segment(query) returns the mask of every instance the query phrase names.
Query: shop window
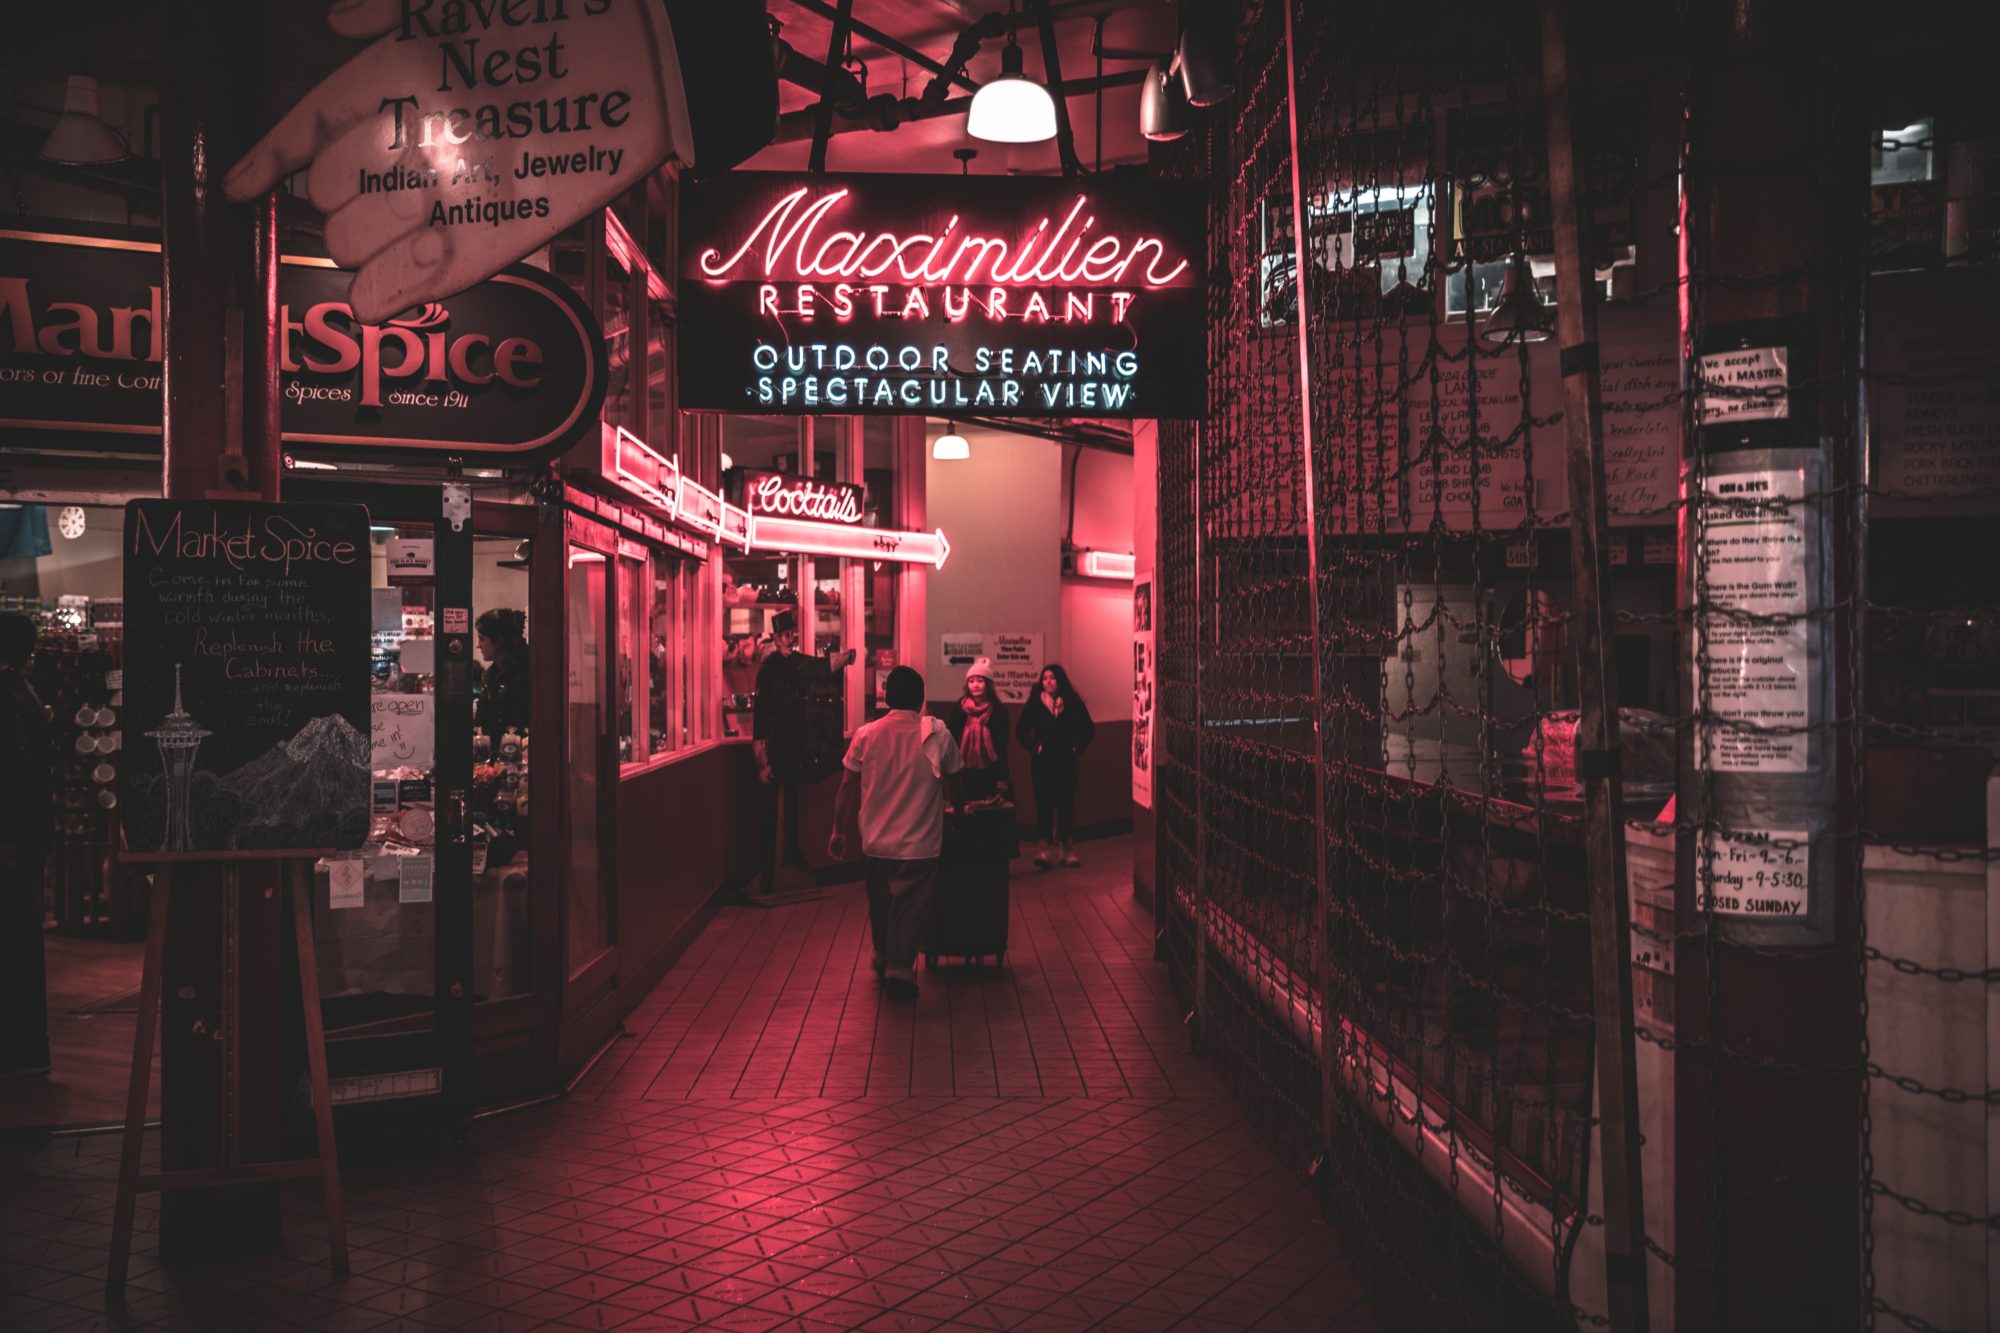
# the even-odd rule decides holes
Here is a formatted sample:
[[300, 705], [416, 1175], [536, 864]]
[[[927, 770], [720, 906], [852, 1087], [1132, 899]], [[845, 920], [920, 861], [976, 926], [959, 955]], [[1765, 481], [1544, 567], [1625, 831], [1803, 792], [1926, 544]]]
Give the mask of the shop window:
[[634, 390], [632, 272], [615, 252], [607, 248], [603, 256], [600, 319], [606, 356], [606, 392], [601, 417], [607, 425], [623, 425], [643, 434], [644, 424], [640, 419], [641, 409]]
[[1939, 178], [1933, 119], [1925, 116], [1902, 126], [1878, 130], [1871, 145], [1871, 182], [1870, 239], [1872, 265], [1877, 271], [1926, 267], [1941, 258], [1944, 215], [1943, 188]]
[[481, 664], [474, 709], [472, 816], [473, 844], [474, 977], [479, 999], [495, 999], [529, 993], [532, 930], [530, 910], [531, 876], [530, 725], [533, 696], [532, 643], [526, 544], [517, 538], [481, 535], [474, 539], [473, 592], [477, 653]]
[[568, 788], [567, 903], [567, 968], [572, 975], [611, 943], [611, 889], [602, 864], [603, 835], [601, 758], [606, 729], [603, 651], [607, 628], [607, 555], [597, 550], [572, 543], [566, 559], [567, 663], [564, 777]]
[[682, 702], [689, 697], [685, 686], [677, 693], [670, 688], [674, 675], [671, 649], [675, 636], [681, 580], [677, 576], [676, 559], [665, 552], [655, 550], [650, 559], [650, 595], [647, 608], [645, 654], [648, 676], [647, 718], [648, 750], [651, 755], [664, 754], [689, 744], [681, 723]]
[[617, 712], [619, 758], [622, 765], [643, 762], [651, 755], [640, 682], [648, 678], [646, 645], [651, 633], [647, 609], [648, 584], [644, 560], [622, 553], [617, 563]]

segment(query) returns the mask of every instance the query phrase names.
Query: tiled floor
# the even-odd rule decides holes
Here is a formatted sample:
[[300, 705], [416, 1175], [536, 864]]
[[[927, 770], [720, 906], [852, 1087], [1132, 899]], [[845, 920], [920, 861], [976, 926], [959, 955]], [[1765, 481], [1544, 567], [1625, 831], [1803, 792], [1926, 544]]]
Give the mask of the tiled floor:
[[[0, 1132], [30, 1127], [116, 1123], [123, 1119], [130, 1070], [143, 944], [71, 938], [52, 930], [45, 933], [49, 1020], [53, 1072], [49, 1077], [0, 1083]], [[152, 1083], [151, 1112], [157, 1115], [158, 1073]]]
[[281, 1253], [214, 1271], [165, 1273], [153, 1258], [153, 1209], [145, 1208], [125, 1315], [101, 1312], [115, 1137], [0, 1150], [0, 1328], [385, 1329], [896, 1329], [1372, 1329], [1357, 1286], [1312, 1205], [1191, 1056], [1124, 876], [1125, 844], [1093, 844], [1090, 870], [1019, 878], [1006, 972], [953, 969], [927, 977], [915, 1007], [887, 1005], [866, 966], [859, 890], [780, 910], [727, 909], [627, 1024], [632, 1033], [565, 1102], [478, 1123], [467, 1151], [414, 1164], [351, 1167], [347, 1174], [355, 1274], [338, 1281], [327, 1271], [316, 1189], [292, 1187]]

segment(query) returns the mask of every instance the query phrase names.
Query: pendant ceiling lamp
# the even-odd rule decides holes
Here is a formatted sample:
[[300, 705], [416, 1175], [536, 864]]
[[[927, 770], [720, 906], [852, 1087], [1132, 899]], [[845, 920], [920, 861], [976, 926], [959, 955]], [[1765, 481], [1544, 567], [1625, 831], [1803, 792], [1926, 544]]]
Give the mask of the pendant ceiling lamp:
[[89, 75], [73, 74], [68, 79], [63, 112], [40, 150], [44, 160], [71, 165], [99, 165], [122, 161], [130, 156], [129, 146], [101, 118], [98, 82]]
[[1008, 44], [1003, 49], [1001, 74], [981, 86], [975, 94], [967, 115], [967, 133], [975, 138], [1002, 143], [1031, 143], [1052, 140], [1057, 134], [1054, 101], [1048, 89], [1024, 76], [1022, 54], [1011, 23]]
[[1160, 58], [1150, 68], [1141, 87], [1140, 122], [1142, 136], [1148, 140], [1164, 142], [1176, 140], [1186, 135], [1190, 128], [1191, 114], [1181, 80], [1175, 75], [1170, 58]]
[[969, 442], [956, 431], [955, 423], [948, 423], [947, 433], [937, 438], [933, 444], [933, 460], [950, 461], [967, 460], [970, 455]]
[[1531, 266], [1525, 253], [1516, 252], [1509, 264], [1504, 277], [1500, 301], [1486, 320], [1480, 335], [1483, 341], [1493, 344], [1536, 343], [1549, 340], [1553, 335], [1552, 315], [1537, 297]]
[[1178, 49], [1178, 65], [1187, 102], [1199, 108], [1217, 105], [1232, 96], [1235, 89], [1235, 32], [1229, 7], [1211, 0], [1199, 0], [1189, 6]]

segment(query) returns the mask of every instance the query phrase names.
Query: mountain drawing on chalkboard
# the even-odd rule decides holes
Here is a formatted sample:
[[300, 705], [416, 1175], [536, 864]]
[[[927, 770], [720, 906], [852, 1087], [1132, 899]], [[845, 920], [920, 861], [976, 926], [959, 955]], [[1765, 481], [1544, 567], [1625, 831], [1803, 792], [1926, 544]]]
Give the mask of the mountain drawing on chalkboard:
[[358, 819], [364, 835], [372, 743], [342, 715], [330, 714], [310, 719], [295, 735], [222, 777], [221, 785], [235, 794], [249, 810], [248, 818], [236, 831], [235, 846], [242, 848], [275, 847], [346, 847], [358, 844], [357, 830], [344, 826]]

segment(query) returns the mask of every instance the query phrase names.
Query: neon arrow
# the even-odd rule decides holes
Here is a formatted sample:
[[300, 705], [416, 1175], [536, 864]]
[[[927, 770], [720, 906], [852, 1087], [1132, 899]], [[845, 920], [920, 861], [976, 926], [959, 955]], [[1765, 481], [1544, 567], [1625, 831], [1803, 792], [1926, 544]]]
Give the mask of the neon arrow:
[[941, 569], [951, 548], [941, 528], [931, 533], [909, 532], [803, 520], [785, 519], [758, 514], [751, 517], [750, 546], [774, 551], [927, 564]]

